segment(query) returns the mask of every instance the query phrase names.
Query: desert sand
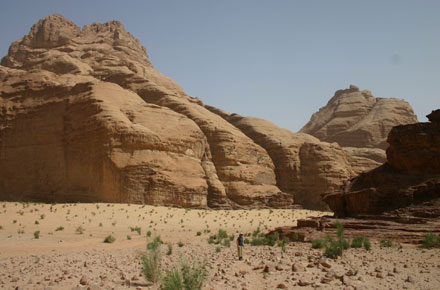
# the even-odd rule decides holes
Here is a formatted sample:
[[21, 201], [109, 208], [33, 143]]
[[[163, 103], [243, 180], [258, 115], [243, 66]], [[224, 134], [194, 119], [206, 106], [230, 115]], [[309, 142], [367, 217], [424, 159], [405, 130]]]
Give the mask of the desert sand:
[[[207, 243], [209, 236], [223, 228], [228, 234], [237, 237], [239, 233], [253, 233], [259, 226], [263, 233], [278, 226], [295, 225], [297, 219], [330, 214], [326, 212], [293, 209], [217, 210], [187, 209], [127, 204], [45, 204], [2, 202], [0, 208], [0, 289], [159, 289], [144, 279], [140, 254], [146, 251], [146, 243], [159, 235], [165, 243], [161, 246], [163, 270], [170, 269], [178, 264], [180, 260], [192, 261], [206, 261], [209, 274], [205, 289], [314, 289], [440, 289], [440, 249], [425, 250], [413, 245], [400, 244], [394, 240], [395, 247], [383, 248], [373, 239], [370, 252], [363, 249], [350, 249], [344, 252], [343, 257], [336, 260], [325, 258], [321, 249], [311, 249], [310, 243], [288, 243], [284, 252], [278, 247], [245, 245], [244, 261], [239, 261], [236, 256], [235, 240], [230, 247]], [[117, 239], [112, 243], [103, 243], [105, 237], [111, 234]], [[172, 244], [172, 254], [168, 255], [166, 242]], [[141, 229], [140, 234], [134, 230], [137, 226]], [[33, 234], [40, 231], [38, 240]]]

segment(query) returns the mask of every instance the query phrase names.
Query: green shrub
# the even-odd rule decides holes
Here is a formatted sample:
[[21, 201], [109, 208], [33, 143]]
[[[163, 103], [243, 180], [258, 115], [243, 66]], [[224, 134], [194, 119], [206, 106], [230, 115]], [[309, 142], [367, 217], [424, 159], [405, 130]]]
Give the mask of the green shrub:
[[223, 246], [228, 247], [230, 247], [230, 240], [228, 239], [224, 239], [223, 242]]
[[332, 237], [328, 235], [326, 241], [324, 245], [325, 249], [324, 255], [327, 257], [331, 258], [335, 258], [342, 255], [343, 249], [341, 244], [340, 241], [336, 240]]
[[342, 247], [345, 251], [346, 250], [349, 248], [349, 242], [348, 241], [344, 239], [343, 241], [342, 239]]
[[423, 241], [422, 242], [422, 247], [427, 249], [434, 248], [439, 248], [440, 246], [440, 235], [438, 236], [431, 232], [429, 232], [425, 237]]
[[112, 235], [108, 235], [104, 240], [104, 243], [111, 243], [115, 242], [116, 238]]
[[198, 290], [202, 289], [203, 285], [207, 278], [207, 274], [206, 265], [205, 263], [197, 262], [190, 266], [185, 262], [181, 262], [181, 269], [184, 287], [185, 290]]
[[180, 270], [174, 269], [167, 271], [165, 276], [162, 281], [162, 288], [166, 290], [198, 290], [202, 289], [203, 285], [206, 280], [207, 276], [206, 265], [203, 263], [194, 263], [191, 267], [185, 262], [181, 262], [181, 266]]
[[39, 229], [38, 231], [35, 231], [34, 234], [33, 233], [35, 239], [39, 239], [40, 233]]
[[199, 230], [196, 235], [199, 236], [201, 236], [201, 232]]
[[216, 246], [218, 247], [216, 247], [216, 251], [218, 254], [221, 250], [221, 247]]
[[174, 269], [167, 271], [164, 277], [163, 276], [162, 285], [164, 290], [183, 290], [184, 285], [183, 284], [183, 279], [179, 270], [177, 269]]
[[269, 239], [274, 241], [278, 241], [279, 239], [279, 233], [278, 231], [274, 231], [270, 236], [269, 234]]
[[64, 227], [63, 226], [59, 226], [59, 227], [54, 230], [57, 231], [63, 231], [64, 229]]
[[148, 231], [146, 234], [147, 237], [150, 237], [151, 235], [151, 231]]
[[365, 237], [361, 235], [359, 236], [355, 236], [352, 241], [351, 246], [351, 248], [361, 248], [363, 244], [364, 239]]
[[320, 249], [323, 248], [325, 243], [324, 244], [324, 240], [316, 239], [311, 241], [312, 243], [312, 248], [316, 249]]
[[371, 249], [371, 245], [370, 241], [366, 236], [363, 241], [364, 248], [368, 251]]
[[165, 254], [170, 255], [171, 255], [173, 251], [171, 243], [168, 243], [167, 246], [167, 253]]
[[299, 236], [298, 233], [293, 233], [292, 240], [296, 242], [297, 241], [299, 240]]
[[127, 240], [131, 240], [132, 239], [130, 235], [127, 235]]
[[269, 240], [268, 240], [264, 237], [262, 238], [253, 238], [251, 241], [251, 245], [254, 246], [263, 245], [267, 245], [269, 244]]
[[393, 242], [390, 240], [381, 240], [380, 243], [381, 246], [384, 247], [391, 247], [393, 246]]
[[219, 229], [217, 235], [217, 240], [222, 240], [226, 238], [228, 238], [227, 232], [221, 229]]
[[284, 243], [281, 244], [281, 249], [284, 254], [286, 251], [286, 244]]
[[80, 226], [76, 228], [76, 233], [81, 234], [83, 234], [85, 230], [82, 226]]
[[247, 244], [251, 243], [250, 242], [250, 241], [247, 237], [245, 240], [244, 238], [244, 243]]
[[154, 238], [152, 242], [148, 243], [147, 244], [147, 249], [150, 250], [159, 248], [159, 247], [163, 242], [160, 237], [161, 236], [158, 236]]
[[183, 242], [179, 241], [178, 243], [178, 247], [183, 247], [184, 243], [183, 245]]
[[141, 255], [142, 262], [143, 266], [143, 273], [146, 279], [151, 282], [154, 283], [160, 282], [159, 281], [161, 277], [161, 259], [160, 252], [158, 248], [159, 247], [152, 247], [149, 251]]
[[134, 227], [130, 227], [131, 232], [132, 232], [136, 231], [140, 236], [141, 234], [141, 228], [138, 226]]

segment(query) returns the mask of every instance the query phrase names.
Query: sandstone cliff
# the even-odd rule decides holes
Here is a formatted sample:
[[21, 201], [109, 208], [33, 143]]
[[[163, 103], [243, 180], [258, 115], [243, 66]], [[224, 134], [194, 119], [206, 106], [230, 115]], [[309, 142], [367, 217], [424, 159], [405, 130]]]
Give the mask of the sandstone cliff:
[[394, 127], [390, 132], [387, 140], [390, 145], [387, 151], [387, 163], [369, 172], [360, 175], [344, 185], [341, 189], [325, 195], [324, 200], [338, 216], [356, 216], [370, 214], [379, 214], [385, 211], [405, 207], [412, 204], [416, 204], [440, 198], [440, 109], [427, 116], [432, 123], [419, 123]]
[[233, 116], [203, 104], [201, 100], [187, 96], [179, 85], [156, 70], [151, 63], [144, 47], [119, 22], [95, 23], [82, 29], [60, 15], [51, 15], [39, 21], [24, 38], [11, 44], [8, 54], [0, 62], [0, 197], [9, 200], [133, 202], [191, 207], [287, 207], [292, 205], [294, 195], [298, 196], [298, 203], [313, 208], [323, 208], [319, 197], [322, 192], [339, 186], [344, 180], [380, 164], [365, 156], [365, 152], [355, 157], [335, 144], [326, 143], [306, 134], [294, 134], [262, 120]]
[[367, 90], [360, 91], [358, 87], [351, 85], [349, 89], [341, 90], [337, 91], [334, 96], [330, 99], [327, 105], [311, 116], [311, 119], [299, 132], [311, 134], [322, 141], [331, 142], [336, 142], [345, 148], [351, 154], [358, 156], [366, 157], [382, 163], [386, 160], [384, 151], [388, 146], [386, 139], [391, 128], [395, 126], [416, 123], [417, 119], [411, 107], [406, 101], [392, 98], [388, 99], [382, 98], [376, 98]]

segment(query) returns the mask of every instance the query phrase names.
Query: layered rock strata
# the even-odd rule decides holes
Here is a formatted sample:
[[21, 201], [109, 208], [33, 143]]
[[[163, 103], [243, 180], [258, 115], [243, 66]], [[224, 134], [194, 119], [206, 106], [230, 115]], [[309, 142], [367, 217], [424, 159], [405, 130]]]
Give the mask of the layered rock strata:
[[440, 197], [440, 134], [439, 109], [428, 115], [430, 123], [419, 123], [394, 127], [389, 134], [388, 141], [390, 145], [387, 151], [387, 163], [369, 172], [362, 174], [348, 182], [338, 190], [329, 193], [324, 196], [324, 200], [338, 217], [378, 214], [386, 211], [424, 202]]
[[325, 239], [328, 234], [335, 236], [337, 231], [334, 224], [337, 220], [343, 225], [345, 237], [351, 239], [357, 236], [361, 235], [378, 240], [390, 240], [405, 243], [420, 244], [428, 233], [440, 234], [440, 199], [438, 198], [430, 201], [393, 210], [377, 215], [362, 215], [355, 218], [351, 218], [337, 219], [333, 217], [327, 216], [319, 218], [304, 219], [298, 220], [296, 226], [290, 226], [280, 227], [268, 233], [268, 236], [277, 231], [281, 239], [287, 237], [291, 240], [295, 240], [305, 242], [309, 242], [315, 239]]

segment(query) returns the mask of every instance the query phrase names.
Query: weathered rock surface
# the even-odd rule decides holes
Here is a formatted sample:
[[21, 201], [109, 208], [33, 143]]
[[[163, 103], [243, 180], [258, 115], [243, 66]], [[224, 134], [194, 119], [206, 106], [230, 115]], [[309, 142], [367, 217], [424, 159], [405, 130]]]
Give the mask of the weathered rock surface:
[[[406, 101], [393, 98], [388, 99], [384, 98], [376, 98], [367, 90], [360, 91], [358, 87], [351, 85], [349, 89], [341, 90], [337, 91], [325, 107], [322, 108], [312, 116], [310, 121], [299, 132], [311, 134], [322, 141], [331, 142], [336, 142], [343, 147], [352, 147], [345, 149], [351, 153], [360, 157], [366, 157], [381, 163], [386, 162], [384, 150], [388, 147], [386, 139], [392, 127], [402, 125], [416, 123], [417, 119], [411, 107]], [[362, 148], [360, 151], [354, 148]]]
[[436, 110], [427, 116], [431, 123], [420, 123], [394, 127], [389, 134], [388, 139], [390, 146], [387, 151], [388, 162], [370, 172], [364, 173], [344, 184], [340, 189], [326, 194], [323, 199], [335, 213], [335, 217], [326, 217], [298, 220], [297, 226], [275, 228], [282, 238], [287, 237], [301, 241], [308, 241], [325, 238], [328, 233], [337, 233], [333, 223], [338, 219], [344, 227], [345, 235], [352, 238], [358, 234], [377, 239], [389, 239], [401, 242], [416, 243], [421, 243], [427, 233], [431, 232], [436, 234], [440, 234], [440, 110]]
[[301, 133], [293, 133], [289, 130], [283, 129], [268, 121], [261, 119], [231, 114], [208, 107], [238, 128], [255, 142], [266, 150], [274, 163], [277, 180], [277, 184], [282, 191], [294, 194], [296, 203], [300, 204], [307, 208], [322, 209], [326, 208], [319, 194], [329, 188], [338, 189], [344, 181], [361, 172], [366, 171], [379, 165], [379, 163], [366, 158], [354, 157], [342, 150], [340, 146], [335, 143], [322, 142], [310, 135]]
[[0, 62], [0, 196], [7, 200], [85, 201], [129, 202], [196, 207], [290, 207], [297, 196], [297, 203], [309, 208], [321, 209], [326, 207], [320, 196], [323, 192], [338, 188], [343, 181], [379, 165], [383, 160], [377, 149], [342, 148], [335, 143], [327, 143], [307, 134], [295, 134], [262, 120], [233, 115], [203, 104], [201, 100], [187, 96], [180, 86], [156, 70], [151, 63], [144, 47], [119, 22], [97, 23], [80, 28], [60, 15], [51, 15], [39, 21], [24, 38], [11, 44], [8, 54]]
[[[353, 216], [379, 214], [386, 211], [424, 202], [440, 197], [440, 123], [434, 122], [432, 123], [420, 123], [394, 127], [389, 134], [388, 139], [390, 146], [387, 151], [387, 163], [369, 172], [360, 175], [344, 185], [341, 189], [325, 195], [324, 200], [338, 216]], [[435, 120], [435, 116], [439, 110], [430, 115], [431, 120]]]
[[51, 15], [39, 21], [24, 38], [13, 43], [1, 63], [1, 138], [0, 193], [5, 199], [59, 201], [93, 201], [136, 202], [196, 207], [215, 206], [235, 207], [270, 206], [290, 206], [293, 202], [292, 194], [282, 193], [277, 186], [273, 162], [265, 150], [224, 119], [204, 108], [200, 100], [186, 96], [181, 87], [170, 79], [156, 71], [149, 60], [144, 47], [116, 21], [103, 24], [95, 23], [82, 29], [60, 15]]
[[[367, 237], [379, 240], [386, 239], [406, 243], [420, 244], [428, 233], [440, 234], [440, 197], [429, 201], [389, 211], [376, 215], [360, 215], [354, 218], [335, 219], [337, 218], [327, 216], [319, 218], [304, 219], [298, 220], [297, 226], [291, 226], [279, 227], [274, 230], [278, 232], [281, 238], [288, 237], [292, 240], [296, 240], [304, 242], [309, 242], [315, 239], [325, 239], [326, 234], [336, 235], [335, 220], [339, 221], [344, 226], [344, 235], [348, 238], [352, 238], [358, 235], [363, 235]], [[268, 236], [274, 232], [272, 231], [267, 234]]]

